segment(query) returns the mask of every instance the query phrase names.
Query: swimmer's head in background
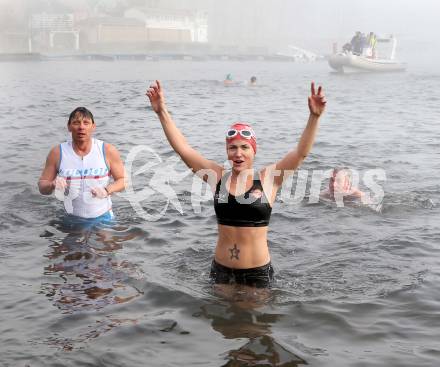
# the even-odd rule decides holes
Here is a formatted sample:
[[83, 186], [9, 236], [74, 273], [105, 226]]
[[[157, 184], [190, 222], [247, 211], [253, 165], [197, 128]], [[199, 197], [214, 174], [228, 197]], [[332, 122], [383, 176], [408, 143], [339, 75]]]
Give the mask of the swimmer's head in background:
[[343, 173], [341, 174], [351, 179], [352, 177], [352, 172], [350, 168], [346, 167], [335, 167], [332, 173], [333, 177], [335, 177], [341, 172]]
[[250, 79], [251, 83], [256, 83], [257, 79], [255, 76], [252, 76]]
[[346, 190], [347, 190], [351, 189], [352, 181], [352, 170], [346, 167], [337, 167], [333, 169], [332, 175], [330, 178], [329, 185], [331, 189]]
[[69, 114], [68, 125], [69, 125], [74, 118], [78, 116], [83, 118], [87, 118], [91, 120], [94, 125], [94, 122], [95, 124], [93, 115], [87, 108], [83, 107], [77, 107], [76, 109], [72, 111], [70, 115]]
[[230, 73], [228, 73], [225, 78], [227, 80], [232, 80], [233, 78], [232, 79], [232, 74]]
[[226, 142], [228, 143], [235, 139], [240, 139], [250, 144], [253, 148], [254, 154], [256, 154], [257, 148], [257, 144], [256, 137], [255, 133], [250, 125], [246, 123], [242, 122], [236, 122], [227, 130], [226, 135]]

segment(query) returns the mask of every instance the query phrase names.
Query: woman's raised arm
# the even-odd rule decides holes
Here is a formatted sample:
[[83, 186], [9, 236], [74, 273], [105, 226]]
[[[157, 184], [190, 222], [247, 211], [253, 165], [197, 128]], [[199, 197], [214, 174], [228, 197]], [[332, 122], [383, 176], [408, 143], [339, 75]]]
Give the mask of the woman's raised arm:
[[[216, 183], [221, 177], [223, 168], [215, 162], [207, 159], [200, 154], [200, 153], [190, 146], [181, 132], [177, 127], [167, 109], [162, 86], [160, 82], [157, 79], [149, 88], [146, 93], [150, 101], [152, 108], [157, 115], [167, 138], [171, 146], [177, 154], [181, 157], [185, 164], [197, 174], [201, 170], [206, 171], [207, 170], [216, 175]], [[200, 176], [207, 182], [208, 178], [205, 172]]]
[[302, 134], [299, 142], [296, 148], [288, 153], [285, 157], [275, 164], [275, 172], [277, 173], [274, 178], [274, 182], [277, 187], [281, 186], [284, 179], [286, 177], [299, 167], [310, 151], [313, 145], [318, 126], [319, 120], [325, 110], [326, 102], [322, 87], [320, 85], [316, 93], [314, 81], [311, 84], [311, 94], [308, 98], [308, 104], [310, 113], [307, 124]]

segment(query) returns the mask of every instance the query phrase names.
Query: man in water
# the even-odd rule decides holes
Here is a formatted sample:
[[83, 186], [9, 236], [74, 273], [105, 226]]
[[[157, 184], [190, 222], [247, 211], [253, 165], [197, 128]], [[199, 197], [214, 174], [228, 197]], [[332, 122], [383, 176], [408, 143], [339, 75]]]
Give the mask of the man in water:
[[353, 201], [360, 200], [364, 203], [365, 199], [365, 193], [361, 191], [357, 188], [352, 186], [352, 174], [351, 170], [344, 168], [335, 168], [332, 173], [332, 176], [330, 177], [329, 184], [327, 189], [321, 192], [320, 196], [325, 199], [329, 199], [336, 202]]
[[[92, 137], [96, 127], [92, 113], [84, 107], [78, 107], [70, 114], [67, 125], [68, 130], [71, 134], [71, 141], [67, 141], [52, 148], [48, 155], [44, 169], [38, 182], [39, 192], [44, 195], [50, 195], [55, 191], [56, 196], [64, 201], [66, 212], [74, 218], [113, 220], [112, 203], [110, 197], [114, 192], [122, 191], [125, 187], [125, 173], [124, 166], [117, 149], [113, 146]], [[110, 175], [114, 180], [110, 183]]]

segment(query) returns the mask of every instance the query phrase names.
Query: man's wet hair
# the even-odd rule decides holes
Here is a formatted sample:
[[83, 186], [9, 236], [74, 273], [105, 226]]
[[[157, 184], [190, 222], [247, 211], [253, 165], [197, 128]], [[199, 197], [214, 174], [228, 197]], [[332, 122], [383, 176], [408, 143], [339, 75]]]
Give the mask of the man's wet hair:
[[83, 107], [77, 107], [70, 113], [68, 121], [68, 124], [70, 124], [73, 119], [78, 115], [83, 118], [88, 118], [93, 122], [91, 123], [95, 124], [93, 115], [87, 108]]

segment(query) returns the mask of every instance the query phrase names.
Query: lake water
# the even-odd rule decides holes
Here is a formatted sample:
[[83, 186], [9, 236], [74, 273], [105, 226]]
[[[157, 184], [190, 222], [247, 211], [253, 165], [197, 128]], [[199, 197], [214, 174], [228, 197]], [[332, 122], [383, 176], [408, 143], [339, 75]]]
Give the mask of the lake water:
[[[304, 64], [268, 62], [123, 61], [106, 62], [51, 61], [0, 64], [0, 150], [3, 174], [0, 185], [0, 366], [238, 366], [255, 365], [282, 366], [438, 366], [440, 358], [440, 205], [440, 108], [440, 71], [434, 67], [411, 65], [405, 74], [341, 75], [331, 73], [326, 63]], [[323, 85], [329, 102], [312, 152], [301, 168], [310, 188], [313, 173], [347, 165], [363, 177], [372, 170], [382, 171], [387, 178], [377, 181], [385, 194], [381, 205], [375, 208], [359, 205], [339, 207], [332, 203], [292, 197], [281, 197], [275, 202], [269, 233], [271, 255], [277, 282], [266, 299], [239, 290], [226, 300], [213, 291], [208, 278], [217, 232], [212, 202], [190, 192], [197, 183], [168, 146], [159, 123], [145, 99], [144, 92], [153, 79], [162, 79], [169, 108], [189, 143], [208, 158], [225, 163], [224, 132], [236, 120], [252, 122], [258, 138], [257, 168], [273, 162], [295, 147], [308, 115], [307, 96], [311, 79]], [[95, 114], [97, 137], [115, 145], [130, 168], [131, 189], [113, 199], [117, 224], [86, 230], [64, 227], [62, 203], [55, 198], [39, 195], [36, 184], [50, 148], [68, 137], [66, 125], [69, 112], [83, 104]], [[221, 82], [229, 72], [239, 84], [227, 88]], [[255, 88], [245, 84], [253, 74], [259, 79]], [[157, 184], [169, 178], [169, 186]], [[361, 179], [361, 189], [369, 189]]]

